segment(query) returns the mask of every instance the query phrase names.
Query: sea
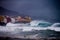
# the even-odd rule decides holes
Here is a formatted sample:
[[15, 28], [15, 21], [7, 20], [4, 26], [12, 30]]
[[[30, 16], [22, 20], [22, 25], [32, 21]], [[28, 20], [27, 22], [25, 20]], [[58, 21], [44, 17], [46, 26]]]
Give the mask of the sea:
[[46, 21], [40, 20], [34, 20], [29, 23], [9, 23], [5, 26], [0, 26], [0, 37], [5, 37], [16, 38], [20, 38], [24, 39], [25, 38], [36, 39], [39, 38], [37, 39], [42, 38], [51, 38], [49, 37], [54, 38], [60, 38], [60, 25], [59, 27], [60, 23], [51, 23]]

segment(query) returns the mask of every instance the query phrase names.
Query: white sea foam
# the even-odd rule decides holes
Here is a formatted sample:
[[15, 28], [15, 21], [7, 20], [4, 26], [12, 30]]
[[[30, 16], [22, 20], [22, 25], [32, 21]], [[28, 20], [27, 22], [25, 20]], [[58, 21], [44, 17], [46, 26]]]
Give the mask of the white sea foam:
[[[48, 23], [50, 22], [40, 21], [32, 21], [30, 24], [32, 25], [25, 24], [27, 25], [23, 24], [14, 24], [10, 23], [6, 24], [9, 26], [4, 27], [0, 27], [0, 31], [7, 31], [12, 32], [10, 31], [14, 32], [12, 31], [16, 32], [21, 31], [26, 31], [39, 30], [44, 30], [48, 29], [58, 31], [60, 31], [60, 27], [49, 26], [45, 27], [37, 26], [40, 22], [41, 23]], [[56, 24], [56, 23], [55, 22], [55, 24]], [[20, 31], [20, 29], [21, 29], [21, 30]], [[36, 24], [37, 24], [37, 25], [36, 25]]]

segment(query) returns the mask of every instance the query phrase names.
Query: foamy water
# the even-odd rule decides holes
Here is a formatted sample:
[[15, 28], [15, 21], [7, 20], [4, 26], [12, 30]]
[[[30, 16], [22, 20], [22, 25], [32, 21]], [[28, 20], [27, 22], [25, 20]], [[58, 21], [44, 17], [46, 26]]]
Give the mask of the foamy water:
[[1, 27], [0, 25], [0, 31], [9, 32], [11, 32], [16, 31], [14, 32], [19, 31], [26, 31], [39, 30], [44, 30], [48, 29], [58, 31], [60, 31], [60, 27], [48, 26], [46, 27], [36, 26], [40, 23], [48, 23], [50, 22], [40, 21], [34, 21], [30, 22], [30, 26], [29, 24], [17, 24], [9, 23], [5, 26], [7, 27]]

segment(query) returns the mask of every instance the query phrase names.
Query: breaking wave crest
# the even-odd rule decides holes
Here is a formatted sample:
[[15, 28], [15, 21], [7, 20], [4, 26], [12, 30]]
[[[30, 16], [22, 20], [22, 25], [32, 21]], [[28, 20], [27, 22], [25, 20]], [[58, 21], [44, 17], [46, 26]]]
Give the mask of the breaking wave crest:
[[43, 29], [41, 30], [45, 29], [48, 29], [58, 31], [60, 31], [60, 23], [55, 23], [53, 24], [49, 22], [41, 20], [35, 20], [31, 22], [30, 21], [31, 26], [37, 26], [41, 28]]
[[[6, 28], [4, 30], [10, 30], [8, 28], [12, 29], [12, 30], [15, 30], [16, 29], [16, 30], [23, 29], [23, 31], [31, 31], [33, 29], [33, 30], [46, 30], [46, 29], [55, 30], [55, 31], [60, 31], [60, 26], [59, 25], [60, 25], [60, 23], [54, 23], [53, 25], [52, 23], [46, 21], [43, 21], [43, 20], [33, 20], [33, 21], [31, 21], [30, 23], [27, 23], [27, 24], [13, 24], [13, 23], [9, 23], [6, 25]], [[58, 26], [59, 26], [59, 27]], [[2, 28], [1, 29], [2, 29]]]

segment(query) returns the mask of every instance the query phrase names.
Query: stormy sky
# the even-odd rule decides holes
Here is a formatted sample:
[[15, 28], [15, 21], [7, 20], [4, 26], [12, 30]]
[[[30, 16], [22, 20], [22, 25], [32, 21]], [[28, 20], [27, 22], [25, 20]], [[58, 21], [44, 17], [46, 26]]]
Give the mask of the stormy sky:
[[60, 17], [59, 19], [60, 15], [60, 1], [58, 0], [0, 0], [0, 6], [1, 6], [9, 10], [15, 11], [21, 13], [19, 14], [24, 14], [28, 15], [32, 17], [32, 19], [36, 19], [49, 21], [52, 22], [60, 22]]

